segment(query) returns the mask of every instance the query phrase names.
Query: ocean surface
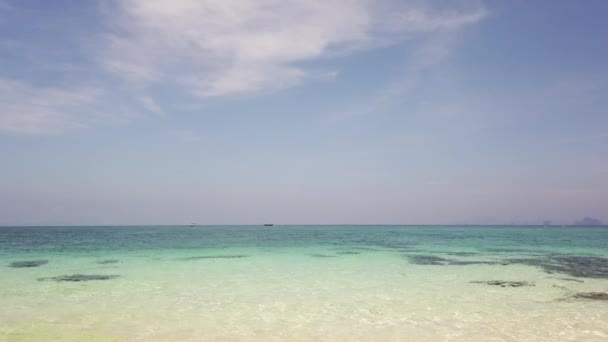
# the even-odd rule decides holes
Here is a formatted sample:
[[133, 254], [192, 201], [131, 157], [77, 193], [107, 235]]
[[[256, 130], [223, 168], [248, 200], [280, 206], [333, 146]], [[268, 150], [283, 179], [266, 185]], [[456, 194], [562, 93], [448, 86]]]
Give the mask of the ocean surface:
[[162, 226], [142, 227], [0, 227], [0, 341], [608, 341], [608, 228], [348, 226]]

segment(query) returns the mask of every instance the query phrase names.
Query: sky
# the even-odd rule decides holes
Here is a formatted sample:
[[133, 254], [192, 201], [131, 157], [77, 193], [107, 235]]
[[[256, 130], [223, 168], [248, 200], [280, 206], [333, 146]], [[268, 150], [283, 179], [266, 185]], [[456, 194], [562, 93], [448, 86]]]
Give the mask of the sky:
[[0, 225], [219, 224], [539, 224], [546, 220], [565, 225], [587, 216], [608, 221], [608, 7], [608, 1], [444, 0], [115, 0], [0, 0]]

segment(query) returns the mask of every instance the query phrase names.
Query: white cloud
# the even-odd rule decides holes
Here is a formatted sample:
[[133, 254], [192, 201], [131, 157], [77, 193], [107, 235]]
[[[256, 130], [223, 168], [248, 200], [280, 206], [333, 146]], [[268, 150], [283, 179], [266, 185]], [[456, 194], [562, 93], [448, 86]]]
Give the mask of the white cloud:
[[205, 0], [174, 0], [168, 1], [127, 0], [113, 3], [106, 14], [116, 31], [106, 37], [107, 49], [102, 61], [106, 69], [140, 85], [173, 82], [196, 96], [204, 97], [278, 89], [296, 85], [316, 73], [300, 63], [339, 55], [343, 55], [400, 41], [420, 34], [457, 29], [480, 20], [485, 14], [484, 8], [476, 0], [466, 1], [466, 6], [437, 6], [431, 1], [363, 0], [254, 0], [225, 1]]
[[161, 107], [152, 97], [146, 96], [140, 96], [138, 99], [139, 101], [146, 110], [160, 114], [164, 114], [164, 110]]
[[58, 133], [72, 129], [86, 127], [96, 118], [86, 111], [87, 107], [97, 102], [102, 92], [98, 89], [92, 88], [80, 88], [36, 87], [23, 82], [0, 78], [0, 132], [19, 134], [49, 134]]
[[[376, 113], [394, 105], [396, 101], [402, 101], [419, 89], [424, 81], [429, 79], [428, 71], [445, 59], [454, 48], [458, 40], [459, 34], [458, 29], [439, 32], [411, 47], [408, 53], [407, 64], [403, 66], [401, 71], [395, 73], [384, 85], [377, 85], [377, 89], [366, 97], [360, 98], [347, 105], [344, 109], [330, 113], [327, 118], [329, 123], [335, 124], [354, 117]], [[465, 16], [459, 21], [446, 20], [446, 27], [455, 27], [453, 22], [470, 23], [473, 17], [480, 21], [485, 12], [481, 10], [478, 15]], [[441, 106], [434, 103], [436, 109]], [[455, 112], [453, 107], [448, 112]]]
[[[92, 70], [102, 88], [90, 87], [41, 86], [17, 79], [0, 78], [0, 132], [18, 134], [52, 134], [96, 124], [123, 122], [131, 119], [143, 109], [163, 115], [162, 103], [148, 95], [148, 88], [158, 84], [177, 91], [184, 91], [198, 97], [205, 97], [275, 90], [293, 86], [310, 79], [333, 79], [338, 71], [311, 67], [310, 62], [350, 55], [362, 50], [376, 48], [424, 35], [433, 35], [420, 41], [428, 43], [443, 35], [480, 20], [486, 14], [483, 6], [476, 0], [460, 0], [456, 6], [453, 2], [438, 5], [432, 0], [229, 0], [224, 1], [208, 0], [115, 0], [101, 4], [108, 30], [103, 33], [98, 56], [103, 67], [102, 71]], [[446, 44], [429, 45], [418, 60], [432, 61], [445, 55]], [[69, 64], [58, 64], [53, 62], [50, 67], [72, 75], [85, 69]], [[108, 73], [129, 81], [133, 86], [116, 93], [114, 79], [105, 77]], [[388, 91], [377, 100], [385, 103], [402, 90], [400, 86]], [[15, 49], [15, 41], [4, 39], [0, 43], [7, 52]], [[16, 42], [19, 49], [27, 48], [30, 42]], [[8, 8], [5, 1], [0, 0], [0, 10]], [[131, 108], [133, 101], [141, 106], [140, 110]], [[108, 94], [115, 94], [114, 98], [108, 99]], [[90, 44], [81, 47], [86, 50]]]

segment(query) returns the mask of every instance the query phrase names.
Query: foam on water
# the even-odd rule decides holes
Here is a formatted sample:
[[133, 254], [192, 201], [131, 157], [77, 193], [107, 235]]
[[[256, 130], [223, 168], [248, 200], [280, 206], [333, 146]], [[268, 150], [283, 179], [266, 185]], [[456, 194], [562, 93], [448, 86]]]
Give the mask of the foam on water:
[[[595, 299], [603, 297], [578, 294], [608, 292], [608, 277], [602, 277], [602, 260], [608, 257], [608, 229], [569, 229], [454, 227], [334, 226], [274, 227], [107, 227], [0, 228], [0, 340], [21, 341], [39, 340], [160, 341], [192, 340], [401, 341], [405, 340], [428, 341], [446, 340], [457, 341], [529, 341], [605, 340], [608, 336], [608, 301]], [[554, 269], [543, 267], [544, 259], [571, 257]], [[14, 268], [12, 262], [48, 260], [34, 267]], [[579, 265], [582, 273], [568, 274]]]

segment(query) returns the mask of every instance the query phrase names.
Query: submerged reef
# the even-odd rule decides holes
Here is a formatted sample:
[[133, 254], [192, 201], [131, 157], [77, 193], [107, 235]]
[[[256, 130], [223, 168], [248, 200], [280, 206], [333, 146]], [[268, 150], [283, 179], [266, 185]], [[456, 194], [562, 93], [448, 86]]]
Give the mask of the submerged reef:
[[471, 256], [476, 255], [479, 253], [473, 252], [443, 252], [447, 254], [447, 255], [458, 256]]
[[215, 256], [196, 256], [180, 258], [177, 260], [186, 261], [196, 260], [207, 259], [234, 259], [250, 257], [247, 255], [217, 255]]
[[343, 255], [354, 255], [361, 254], [361, 252], [355, 251], [340, 251], [336, 252], [336, 254]]
[[405, 250], [412, 249], [414, 245], [415, 246], [419, 244], [418, 243], [412, 242], [400, 242], [398, 243], [382, 243], [374, 244], [377, 246], [381, 248], [395, 250]]
[[608, 301], [608, 293], [602, 292], [584, 292], [582, 293], [578, 293], [573, 296], [575, 298], [584, 299], [597, 300]]
[[65, 275], [53, 277], [39, 278], [38, 281], [43, 281], [50, 280], [60, 282], [80, 282], [84, 281], [105, 280], [114, 279], [120, 277], [119, 275], [105, 275], [93, 274], [89, 275], [81, 274], [75, 274], [71, 275]]
[[522, 287], [535, 286], [534, 284], [529, 282], [523, 281], [512, 281], [494, 280], [491, 280], [487, 281], [472, 281], [469, 283], [481, 284], [504, 287]]
[[537, 255], [541, 256], [544, 255], [550, 254], [553, 252], [549, 252], [540, 250], [527, 249], [517, 248], [497, 247], [493, 247], [491, 248], [485, 248], [482, 250], [489, 252], [499, 253], [503, 253], [507, 254], [510, 253], [516, 254]]
[[449, 265], [458, 265], [462, 266], [467, 265], [495, 265], [500, 264], [502, 265], [503, 263], [496, 262], [492, 261], [470, 261], [454, 260], [450, 260], [448, 264]]
[[9, 264], [9, 267], [16, 268], [25, 268], [38, 267], [42, 265], [48, 264], [48, 260], [32, 260], [28, 261], [16, 261]]
[[324, 254], [317, 253], [309, 255], [312, 257], [319, 258], [334, 258], [338, 256], [334, 255], [330, 255]]
[[495, 265], [500, 263], [492, 261], [460, 260], [447, 259], [445, 258], [429, 255], [409, 255], [405, 257], [407, 257], [412, 264], [421, 265], [435, 265], [448, 266], [453, 265], [457, 266], [474, 265], [484, 264], [487, 265]]
[[443, 258], [435, 256], [425, 255], [410, 255], [406, 257], [409, 259], [410, 263], [418, 265], [447, 265], [449, 261], [448, 259]]
[[[449, 259], [431, 255], [423, 255], [419, 254], [406, 256], [412, 264], [421, 265], [441, 265], [439, 266], [484, 264], [491, 265], [525, 265], [537, 267], [549, 274], [559, 273], [578, 278], [608, 278], [608, 258], [604, 257], [592, 256], [562, 255], [558, 254], [534, 257], [522, 258], [513, 258], [500, 261], [491, 261], [461, 260]], [[566, 278], [566, 280], [575, 281], [575, 280]]]
[[109, 259], [111, 260], [103, 260], [96, 262], [99, 264], [112, 264], [120, 262], [119, 260]]
[[579, 279], [572, 278], [560, 277], [548, 277], [548, 278], [561, 280], [566, 281], [573, 282], [584, 283], [584, 281]]
[[505, 260], [510, 264], [521, 264], [539, 267], [549, 274], [556, 273], [560, 273], [569, 275], [573, 277], [594, 278], [608, 278], [608, 258], [592, 256], [547, 256], [549, 257], [534, 258], [512, 259]]

